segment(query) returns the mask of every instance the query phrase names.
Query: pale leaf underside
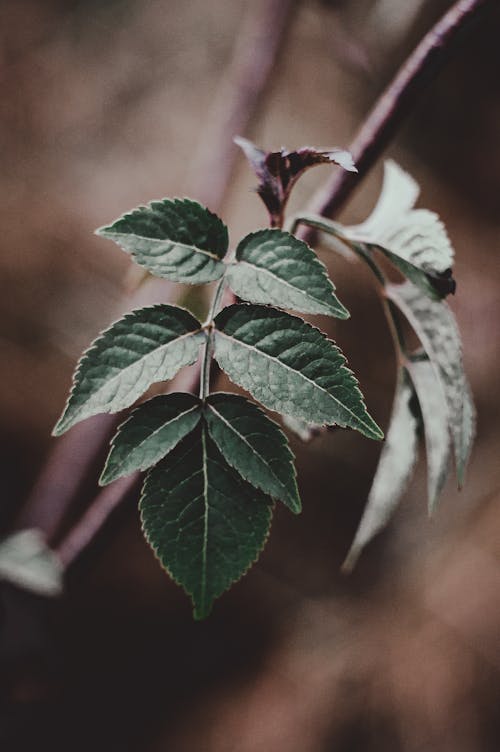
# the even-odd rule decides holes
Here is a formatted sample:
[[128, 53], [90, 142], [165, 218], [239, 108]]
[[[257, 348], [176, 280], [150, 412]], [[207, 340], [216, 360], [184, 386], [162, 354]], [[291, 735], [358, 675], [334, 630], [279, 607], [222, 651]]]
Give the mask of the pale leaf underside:
[[368, 500], [354, 539], [344, 564], [345, 570], [350, 570], [355, 564], [362, 550], [371, 539], [384, 528], [395, 510], [409, 482], [417, 457], [417, 432], [418, 422], [411, 409], [410, 402], [413, 395], [413, 390], [405, 373], [400, 372], [390, 424]]
[[475, 411], [463, 366], [461, 342], [457, 325], [451, 310], [444, 301], [435, 301], [423, 296], [415, 286], [408, 282], [402, 285], [391, 285], [387, 287], [387, 295], [399, 308], [413, 327], [434, 367], [445, 397], [448, 409], [448, 421], [453, 440], [459, 485], [462, 484], [475, 433]]
[[399, 270], [426, 293], [432, 297], [438, 298], [454, 291], [455, 285], [450, 272], [454, 258], [454, 253], [444, 226], [436, 214], [425, 209], [414, 209], [413, 206], [418, 196], [419, 190], [414, 180], [393, 162], [389, 160], [385, 164], [383, 187], [376, 207], [366, 221], [359, 225], [344, 227], [343, 231], [348, 239], [382, 250]]
[[450, 464], [450, 435], [448, 425], [448, 417], [445, 397], [433, 366], [428, 360], [418, 360], [420, 361], [409, 362], [407, 366], [420, 406], [424, 428], [427, 460], [428, 486], [428, 503], [429, 513], [433, 512], [447, 478]]
[[56, 555], [50, 548], [39, 530], [35, 529], [26, 529], [14, 533], [0, 542], [0, 579], [42, 596], [57, 596], [62, 592], [63, 584], [63, 567]]
[[195, 618], [203, 618], [209, 614], [214, 599], [221, 595], [231, 584], [242, 576], [257, 558], [267, 538], [272, 516], [272, 499], [244, 481], [227, 463], [208, 434], [206, 426], [201, 424], [146, 476], [140, 503], [141, 517], [145, 535], [163, 566], [193, 599]]
[[215, 359], [232, 380], [250, 392], [257, 400], [270, 409], [311, 423], [332, 424], [354, 428], [370, 438], [379, 439], [384, 436], [368, 413], [355, 377], [346, 366], [346, 361], [340, 350], [317, 329], [298, 318], [271, 308], [253, 305], [233, 305], [223, 310], [215, 319]]

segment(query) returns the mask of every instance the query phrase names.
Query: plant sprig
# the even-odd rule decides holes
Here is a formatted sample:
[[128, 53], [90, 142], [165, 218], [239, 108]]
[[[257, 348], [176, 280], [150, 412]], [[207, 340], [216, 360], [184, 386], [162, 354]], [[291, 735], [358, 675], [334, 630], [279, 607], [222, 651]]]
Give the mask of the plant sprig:
[[[60, 434], [79, 421], [100, 412], [116, 412], [131, 406], [153, 383], [168, 381], [183, 367], [200, 360], [200, 396], [182, 393], [156, 396], [136, 407], [115, 434], [100, 482], [105, 484], [138, 470], [147, 471], [140, 502], [144, 534], [164, 567], [193, 599], [195, 618], [205, 618], [214, 600], [253, 564], [267, 539], [275, 500], [280, 500], [295, 514], [301, 509], [292, 454], [285, 434], [256, 404], [241, 395], [211, 392], [210, 369], [214, 359], [236, 385], [243, 388], [265, 407], [298, 423], [347, 427], [375, 440], [384, 436], [368, 412], [357, 381], [340, 349], [319, 330], [290, 312], [330, 315], [344, 320], [349, 315], [316, 252], [293, 234], [299, 223], [306, 223], [334, 235], [368, 263], [382, 285], [389, 289], [372, 253], [379, 248], [417, 287], [418, 296], [430, 296], [437, 307], [450, 275], [441, 269], [442, 251], [432, 258], [404, 257], [405, 240], [391, 244], [376, 223], [348, 229], [320, 218], [299, 217], [287, 232], [281, 229], [290, 190], [305, 169], [327, 161], [355, 170], [346, 151], [306, 149], [265, 153], [246, 141], [240, 142], [259, 177], [258, 192], [269, 210], [271, 227], [248, 234], [230, 252], [228, 229], [219, 217], [191, 199], [163, 199], [129, 212], [97, 233], [114, 241], [150, 274], [189, 284], [217, 283], [205, 322], [178, 306], [162, 304], [132, 311], [100, 335], [79, 361], [68, 403], [53, 433]], [[384, 305], [398, 338], [402, 363], [407, 356], [394, 311], [398, 295], [394, 292]], [[222, 307], [224, 287], [228, 286], [240, 302]]]

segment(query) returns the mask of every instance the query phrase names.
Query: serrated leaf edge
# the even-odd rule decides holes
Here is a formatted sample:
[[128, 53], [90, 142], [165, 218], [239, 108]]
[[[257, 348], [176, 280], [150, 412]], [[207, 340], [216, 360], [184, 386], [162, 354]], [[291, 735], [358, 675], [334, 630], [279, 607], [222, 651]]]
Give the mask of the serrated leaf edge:
[[[177, 341], [185, 337], [196, 335], [204, 332], [201, 324], [188, 309], [180, 306], [175, 306], [168, 304], [155, 304], [155, 305], [143, 307], [130, 311], [123, 316], [113, 322], [98, 334], [98, 335], [86, 349], [82, 352], [72, 377], [72, 382], [68, 396], [63, 410], [60, 417], [52, 430], [52, 436], [58, 437], [78, 422], [92, 416], [87, 416], [83, 418], [74, 419], [68, 422], [63, 420], [71, 401], [73, 395], [78, 384], [78, 378], [81, 374], [81, 370], [84, 361], [97, 347], [98, 342], [108, 334], [117, 323], [131, 318], [140, 311], [151, 310], [162, 308], [166, 306], [180, 310], [188, 314], [198, 325], [197, 329], [182, 335], [171, 342]], [[115, 411], [105, 410], [99, 410], [96, 414], [118, 412], [126, 407], [125, 406]], [[191, 364], [195, 362], [196, 359], [191, 362]], [[167, 343], [167, 346], [172, 343]]]
[[194, 599], [193, 593], [181, 582], [177, 579], [168, 566], [163, 560], [156, 546], [152, 544], [148, 538], [145, 527], [145, 521], [140, 506], [144, 496], [144, 490], [149, 474], [154, 468], [150, 468], [143, 483], [139, 503], [141, 530], [147, 543], [161, 567], [173, 582], [181, 588], [191, 600], [193, 607], [193, 615], [195, 620], [202, 620], [208, 617], [214, 602], [231, 589], [231, 587], [242, 579], [258, 560], [268, 541], [272, 524], [273, 513], [275, 504], [270, 496], [266, 495], [271, 502], [268, 506], [269, 516], [269, 523], [266, 534], [262, 541], [262, 544], [256, 553], [255, 557], [238, 576], [234, 578], [228, 583], [226, 588], [213, 599], [208, 610], [201, 612], [197, 609]]
[[[156, 396], [151, 399], [146, 401], [133, 410], [127, 418], [118, 427], [110, 443], [110, 449], [102, 472], [98, 481], [100, 486], [105, 486], [121, 477], [129, 475], [136, 471], [143, 471], [158, 463], [162, 459], [180, 443], [189, 433], [187, 433], [183, 436], [164, 454], [155, 461], [152, 465], [144, 463], [138, 467], [125, 473], [113, 474], [112, 477], [106, 477], [106, 473], [111, 456], [116, 444], [126, 425], [134, 418], [136, 413], [145, 405], [156, 399]], [[190, 408], [180, 413], [173, 419], [165, 422], [160, 425], [137, 445], [133, 447], [135, 451], [159, 432], [164, 429], [166, 425], [174, 423], [194, 411], [199, 411], [199, 420], [202, 417], [202, 407], [200, 403], [194, 405]], [[192, 428], [191, 431], [198, 425], [198, 421]]]
[[[258, 230], [248, 234], [239, 243], [236, 250], [236, 260], [229, 264], [226, 272], [229, 284], [231, 287], [231, 268], [240, 265], [245, 265], [259, 273], [266, 274], [274, 279], [280, 284], [285, 286], [297, 293], [297, 292], [314, 301], [322, 308], [334, 312], [336, 317], [342, 320], [350, 318], [350, 313], [343, 305], [334, 293], [336, 286], [330, 278], [326, 267], [316, 253], [308, 244], [291, 234], [278, 229], [271, 228]], [[270, 238], [272, 234], [281, 235], [290, 235], [291, 240], [297, 244], [301, 245], [312, 254], [311, 262], [313, 265], [331, 287], [331, 293], [334, 303], [329, 303], [312, 295], [307, 289], [303, 289], [292, 284], [288, 281], [278, 276], [268, 269], [251, 263], [247, 260], [239, 258], [238, 254], [243, 252], [247, 244], [255, 237], [260, 235]], [[305, 309], [301, 312], [308, 313], [320, 313], [319, 309], [315, 311]]]
[[[295, 514], [299, 514], [302, 510], [297, 483], [297, 475], [294, 460], [294, 456], [291, 450], [286, 436], [277, 423], [271, 419], [254, 403], [248, 400], [244, 400], [256, 408], [265, 419], [274, 424], [274, 425], [281, 435], [283, 439], [283, 447], [289, 457], [289, 463], [292, 467], [292, 476], [298, 502], [298, 507], [296, 503], [292, 503], [292, 499], [283, 483], [275, 474], [270, 465], [266, 463], [268, 469], [284, 492], [281, 497], [276, 497], [267, 490], [262, 485], [258, 485], [254, 482], [232, 462], [230, 458], [224, 454], [215, 438], [211, 433], [209, 424], [207, 422], [207, 429], [211, 439], [215, 444], [227, 463], [249, 484], [262, 491], [265, 495], [277, 498], [281, 501]], [[247, 439], [235, 429], [235, 427], [220, 414], [208, 400], [205, 404], [205, 409], [211, 409], [223, 423], [229, 427], [249, 448], [257, 457], [265, 462], [265, 458], [257, 452]]]
[[[225, 332], [217, 327], [217, 322], [215, 319], [215, 329], [216, 335], [220, 335], [229, 340], [233, 340], [245, 347], [275, 361], [288, 370], [296, 374], [301, 374], [305, 380], [324, 392], [344, 409], [354, 417], [355, 421], [366, 427], [368, 432], [365, 436], [378, 440], [383, 440], [384, 433], [372, 418], [373, 426], [371, 427], [358, 417], [348, 408], [347, 408], [327, 390], [320, 386], [309, 378], [304, 376], [298, 371], [285, 364], [274, 356], [271, 356], [254, 347], [243, 342], [230, 335], [225, 334]], [[346, 358], [334, 341], [329, 339], [327, 335], [318, 328], [298, 317], [287, 313], [283, 314], [300, 321], [307, 326], [319, 332], [323, 339], [333, 346], [343, 359], [345, 361], [338, 367], [352, 376], [355, 382], [352, 388], [359, 398], [362, 405], [370, 418], [363, 395], [359, 387], [357, 378], [353, 371], [346, 364]], [[347, 426], [337, 421], [336, 423], [327, 424], [325, 421], [317, 424], [321, 426], [330, 425], [338, 425], [342, 427]], [[237, 306], [240, 307], [248, 305], [244, 303]], [[215, 358], [217, 361], [217, 350], [215, 349]], [[264, 406], [268, 407], [265, 403], [261, 402]], [[258, 306], [265, 309], [265, 306]], [[268, 409], [274, 409], [270, 406]]]

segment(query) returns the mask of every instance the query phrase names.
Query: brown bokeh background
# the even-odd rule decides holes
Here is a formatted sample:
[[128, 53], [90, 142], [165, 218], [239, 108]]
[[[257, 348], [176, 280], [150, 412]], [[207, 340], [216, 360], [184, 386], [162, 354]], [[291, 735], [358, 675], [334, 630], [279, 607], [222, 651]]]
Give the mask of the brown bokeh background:
[[[457, 295], [451, 302], [463, 335], [466, 366], [478, 408], [478, 437], [465, 489], [459, 493], [450, 481], [436, 517], [426, 518], [424, 460], [390, 527], [367, 549], [350, 578], [339, 571], [367, 497], [379, 447], [350, 432], [333, 432], [304, 447], [293, 439], [305, 512], [297, 518], [278, 508], [265, 553], [246, 578], [218, 602], [206, 623], [193, 623], [186, 596], [163, 575], [141, 535], [135, 503], [128, 502], [115, 512], [97, 539], [69, 570], [64, 597], [53, 603], [5, 587], [2, 598], [0, 693], [0, 747], [7, 752], [30, 749], [108, 752], [327, 752], [490, 752], [500, 746], [500, 473], [499, 384], [500, 120], [500, 9], [496, 6], [464, 36], [439, 78], [428, 87], [387, 152], [422, 184], [421, 205], [440, 212], [456, 249]], [[210, 202], [210, 175], [199, 175], [205, 168], [233, 54], [251, 4], [233, 0], [4, 0], [0, 1], [0, 223], [0, 423], [2, 490], [1, 527], [7, 534], [54, 443], [49, 434], [65, 400], [75, 361], [96, 333], [128, 306], [126, 297], [138, 280], [127, 255], [92, 234], [94, 229], [131, 207], [162, 196], [187, 195]], [[246, 134], [265, 147], [347, 145], [375, 98], [420, 37], [451, 3], [439, 0], [351, 0], [324, 2], [297, 1], [279, 57]], [[361, 382], [372, 415], [386, 426], [394, 383], [394, 355], [369, 274], [322, 253], [352, 318], [347, 322], [318, 321], [341, 344]], [[234, 239], [266, 222], [264, 211], [251, 191], [255, 179], [239, 156], [221, 211]], [[372, 207], [381, 183], [381, 161], [357, 190], [341, 218], [359, 222]], [[329, 172], [322, 166], [298, 183], [292, 208], [302, 206]]]

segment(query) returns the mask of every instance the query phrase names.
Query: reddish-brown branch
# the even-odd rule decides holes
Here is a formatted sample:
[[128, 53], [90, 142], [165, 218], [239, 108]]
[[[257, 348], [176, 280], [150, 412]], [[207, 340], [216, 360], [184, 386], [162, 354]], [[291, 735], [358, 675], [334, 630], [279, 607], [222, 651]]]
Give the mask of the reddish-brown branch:
[[[208, 204], [216, 212], [222, 203], [238, 153], [232, 142], [235, 133], [245, 133], [272, 71], [296, 0], [257, 0], [249, 8], [243, 22], [231, 63], [224, 77], [212, 112], [208, 114], [201, 148], [194, 162], [197, 177], [190, 189], [192, 195]], [[118, 416], [101, 415], [79, 424], [57, 442], [18, 517], [16, 527], [39, 527], [50, 541], [54, 538], [63, 519], [79, 495], [86, 480], [96, 470], [95, 466], [119, 420]], [[98, 529], [99, 507], [101, 500], [108, 514], [121, 498], [119, 491], [105, 489], [97, 497], [79, 524], [90, 526], [86, 536], [92, 538], [91, 527]], [[142, 290], [130, 297], [129, 308], [149, 304], [147, 294]], [[164, 281], [165, 299], [171, 292], [170, 283]], [[180, 389], [188, 387], [175, 384]]]
[[[385, 147], [404, 117], [409, 111], [427, 82], [439, 71], [456, 38], [467, 22], [475, 16], [482, 6], [486, 6], [492, 0], [459, 0], [443, 17], [424, 38], [402, 67], [392, 82], [382, 94], [350, 147], [359, 170], [358, 175], [343, 171], [337, 173], [314, 198], [308, 210], [324, 215], [331, 215], [338, 210], [352, 192], [359, 178], [364, 176]], [[57, 550], [64, 564], [69, 565], [91, 540], [102, 526], [112, 510], [122, 501], [137, 484], [136, 476], [116, 483], [101, 492], [77, 524], [67, 535]], [[269, 2], [269, 12], [278, 13], [278, 6], [287, 5], [279, 2]], [[267, 75], [278, 46], [277, 42], [266, 65]], [[234, 121], [228, 119], [227, 123], [234, 128]], [[223, 192], [219, 188], [218, 195], [222, 198]], [[312, 234], [306, 228], [304, 235]], [[263, 87], [264, 75], [259, 84]], [[243, 44], [242, 50], [249, 49]]]
[[[493, 5], [494, 0], [458, 0], [444, 15], [424, 37], [380, 96], [349, 147], [358, 170], [358, 174], [344, 171], [335, 171], [331, 177], [313, 198], [308, 208], [308, 212], [330, 217], [338, 212], [359, 182], [368, 172], [388, 144], [402, 122], [412, 109], [419, 95], [441, 69], [459, 36], [470, 21], [477, 16], [478, 12], [488, 5]], [[301, 234], [302, 239], [310, 240], [314, 235], [314, 230], [305, 228]]]

